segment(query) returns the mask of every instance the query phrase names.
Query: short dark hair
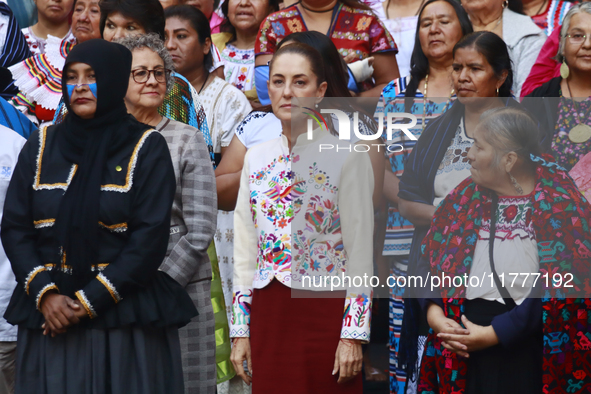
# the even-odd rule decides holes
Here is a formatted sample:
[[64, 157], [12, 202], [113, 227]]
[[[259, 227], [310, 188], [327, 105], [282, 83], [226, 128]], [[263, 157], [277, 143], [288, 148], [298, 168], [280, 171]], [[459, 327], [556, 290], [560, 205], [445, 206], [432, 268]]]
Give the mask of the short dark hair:
[[164, 10], [159, 0], [100, 0], [100, 7], [101, 12], [100, 25], [101, 37], [104, 31], [107, 17], [113, 13], [119, 13], [126, 17], [134, 20], [148, 33], [157, 33], [161, 39], [164, 40], [165, 23]]
[[462, 38], [454, 47], [453, 51], [454, 57], [457, 50], [463, 48], [474, 48], [479, 53], [483, 55], [492, 68], [498, 79], [504, 71], [508, 72], [506, 79], [499, 89], [499, 97], [512, 97], [511, 90], [513, 83], [513, 76], [512, 63], [507, 46], [503, 39], [496, 34], [488, 31], [478, 31], [470, 34]]
[[[167, 8], [164, 12], [165, 21], [170, 18], [175, 17], [190, 23], [192, 27], [197, 33], [199, 41], [203, 46], [207, 38], [211, 39], [211, 31], [209, 21], [203, 12], [195, 7], [187, 5], [176, 5]], [[212, 47], [204, 59], [204, 66], [206, 70], [210, 70], [213, 65], [213, 42]]]

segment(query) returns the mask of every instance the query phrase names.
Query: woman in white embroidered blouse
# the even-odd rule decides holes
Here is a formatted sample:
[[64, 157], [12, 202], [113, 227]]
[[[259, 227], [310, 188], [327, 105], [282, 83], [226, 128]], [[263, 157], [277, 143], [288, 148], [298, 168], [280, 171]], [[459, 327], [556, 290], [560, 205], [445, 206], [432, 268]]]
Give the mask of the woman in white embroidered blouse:
[[[320, 392], [341, 393], [361, 393], [362, 342], [369, 341], [371, 289], [348, 286], [334, 286], [338, 291], [330, 293], [324, 288], [312, 289], [305, 278], [338, 278], [342, 275], [353, 277], [372, 273], [373, 193], [374, 179], [370, 154], [351, 152], [336, 154], [318, 154], [318, 143], [338, 143], [338, 138], [327, 131], [325, 127], [315, 130], [311, 141], [305, 139], [305, 118], [292, 118], [292, 110], [320, 103], [323, 96], [338, 97], [338, 86], [328, 86], [321, 54], [306, 44], [294, 43], [283, 47], [276, 53], [271, 63], [269, 89], [273, 112], [281, 121], [284, 133], [279, 137], [251, 148], [245, 158], [235, 215], [234, 294], [231, 333], [234, 343], [231, 359], [237, 372], [248, 384], [253, 383], [253, 393], [283, 392], [288, 393]], [[245, 374], [243, 366], [246, 359], [248, 366], [253, 376]], [[292, 98], [298, 98], [298, 105], [292, 106]]]
[[260, 24], [270, 14], [279, 10], [279, 0], [227, 0], [220, 6], [225, 18], [221, 26], [222, 33], [212, 34], [212, 41], [221, 53], [221, 59], [224, 65], [225, 80], [245, 93], [248, 98], [253, 104], [258, 101], [254, 80], [255, 76], [255, 52], [254, 47]]

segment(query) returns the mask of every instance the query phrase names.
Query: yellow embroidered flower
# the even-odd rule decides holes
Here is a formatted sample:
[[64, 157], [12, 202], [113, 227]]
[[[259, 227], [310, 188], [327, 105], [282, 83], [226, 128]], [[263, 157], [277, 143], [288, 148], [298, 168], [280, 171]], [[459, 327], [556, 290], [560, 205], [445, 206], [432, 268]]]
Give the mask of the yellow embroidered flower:
[[241, 67], [240, 70], [241, 73], [245, 73], [247, 72], [247, 68], [245, 67]]
[[290, 31], [293, 33], [302, 31], [302, 26], [301, 22], [297, 19], [287, 20], [287, 25]]
[[366, 17], [363, 17], [358, 21], [357, 28], [358, 31], [363, 31], [368, 29], [370, 25], [371, 19], [369, 16], [364, 16]]
[[324, 184], [326, 180], [326, 176], [323, 174], [317, 174], [314, 179], [319, 184]]

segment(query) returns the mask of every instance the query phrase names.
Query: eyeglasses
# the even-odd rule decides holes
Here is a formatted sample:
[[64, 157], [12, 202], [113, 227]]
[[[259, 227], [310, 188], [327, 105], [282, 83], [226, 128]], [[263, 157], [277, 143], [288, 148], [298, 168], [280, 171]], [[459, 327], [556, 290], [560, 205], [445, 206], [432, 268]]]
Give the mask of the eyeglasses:
[[142, 84], [146, 83], [149, 79], [152, 73], [157, 82], [161, 83], [165, 83], [168, 75], [170, 75], [171, 71], [167, 69], [161, 68], [157, 68], [152, 70], [142, 69], [134, 70], [131, 72], [133, 79], [136, 83]]
[[571, 44], [573, 44], [577, 45], [582, 44], [586, 41], [587, 35], [582, 33], [575, 33], [571, 34], [567, 34], [567, 36], [566, 36], [569, 40]]

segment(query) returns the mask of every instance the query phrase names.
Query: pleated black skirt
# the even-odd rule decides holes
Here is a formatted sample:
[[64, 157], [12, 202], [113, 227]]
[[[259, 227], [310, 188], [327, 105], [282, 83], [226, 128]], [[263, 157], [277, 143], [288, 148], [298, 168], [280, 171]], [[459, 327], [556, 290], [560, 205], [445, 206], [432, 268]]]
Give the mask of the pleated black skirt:
[[[470, 357], [467, 361], [467, 371], [466, 394], [542, 394], [542, 361], [543, 357], [542, 348], [542, 332], [538, 335], [532, 335], [511, 348], [505, 348], [500, 344], [484, 350], [470, 353]], [[497, 302], [478, 299], [476, 300], [467, 300], [465, 304], [465, 315], [473, 323], [484, 326], [490, 325], [494, 317], [507, 311], [506, 305]]]
[[95, 329], [72, 327], [66, 333], [53, 337], [43, 335], [43, 331], [19, 327], [18, 335], [15, 394], [183, 394], [184, 390], [178, 328], [139, 328]]

